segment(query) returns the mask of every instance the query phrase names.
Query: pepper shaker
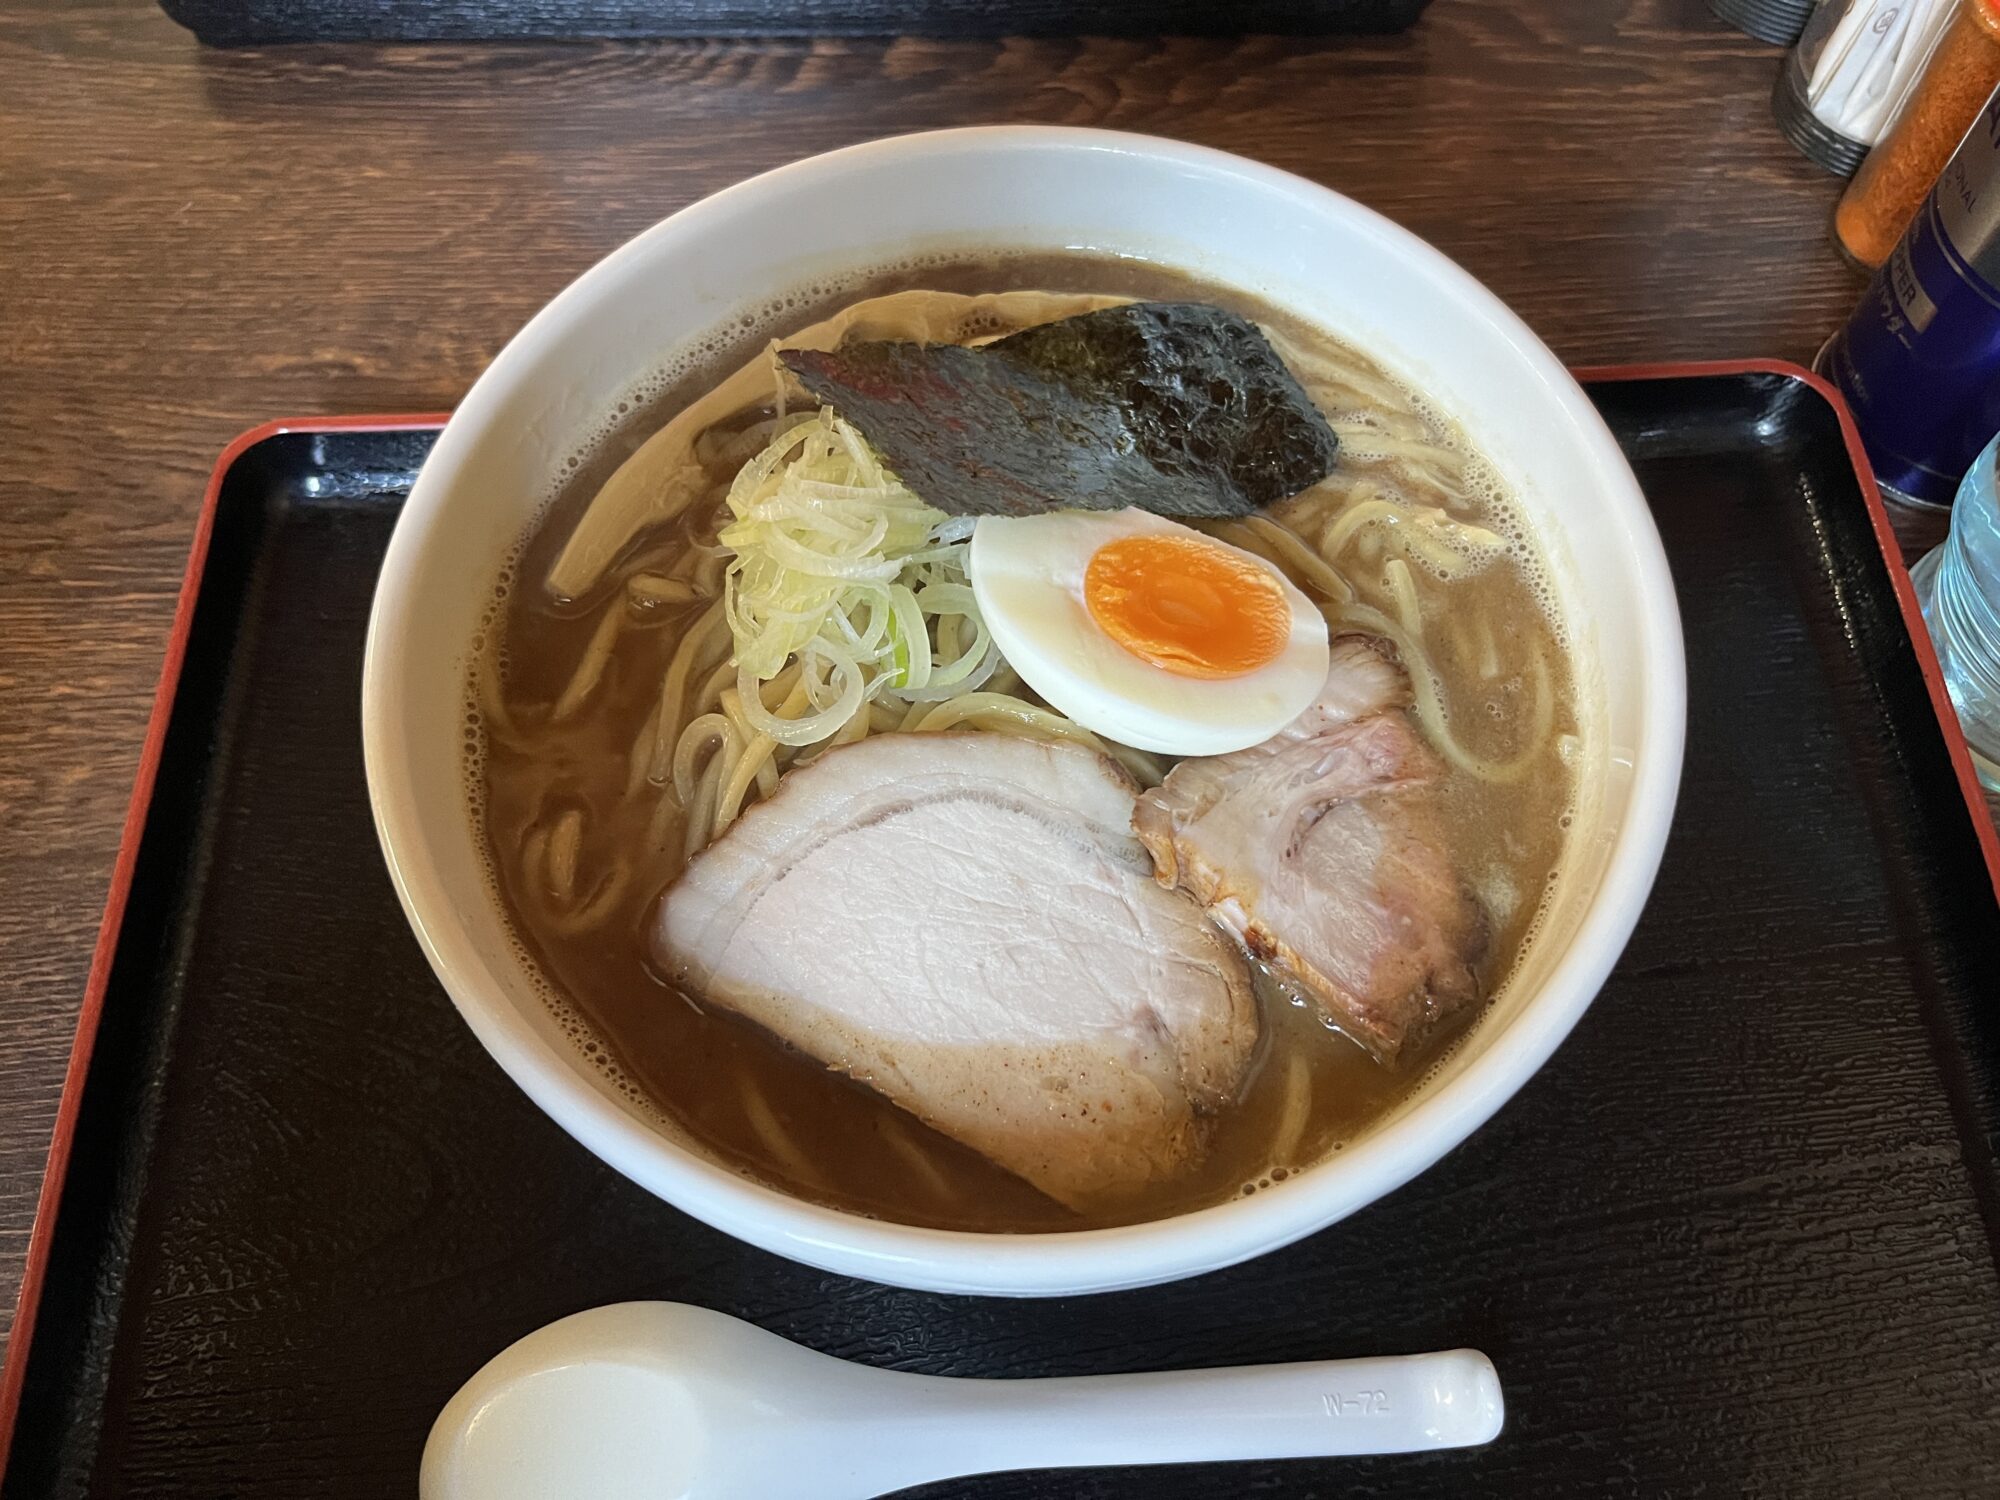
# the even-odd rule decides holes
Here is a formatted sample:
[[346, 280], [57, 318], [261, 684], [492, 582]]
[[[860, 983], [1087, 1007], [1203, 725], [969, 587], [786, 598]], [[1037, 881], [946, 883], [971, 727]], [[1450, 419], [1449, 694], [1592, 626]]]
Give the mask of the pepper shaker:
[[1890, 131], [1864, 161], [1836, 208], [1834, 234], [1837, 245], [1857, 265], [1873, 271], [1889, 257], [1970, 126], [2000, 83], [2000, 0], [1960, 0]]

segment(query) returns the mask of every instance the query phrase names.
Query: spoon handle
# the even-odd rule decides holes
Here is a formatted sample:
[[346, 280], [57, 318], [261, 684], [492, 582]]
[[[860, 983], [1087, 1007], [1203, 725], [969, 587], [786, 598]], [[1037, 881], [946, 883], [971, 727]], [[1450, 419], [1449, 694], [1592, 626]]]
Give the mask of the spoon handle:
[[949, 1435], [951, 1472], [964, 1474], [1011, 1468], [1084, 1466], [1395, 1453], [1478, 1445], [1491, 1441], [1501, 1429], [1505, 1409], [1497, 1374], [1485, 1354], [1461, 1349], [1421, 1355], [1126, 1375], [1032, 1380], [927, 1381], [918, 1409], [937, 1419], [939, 1436]]

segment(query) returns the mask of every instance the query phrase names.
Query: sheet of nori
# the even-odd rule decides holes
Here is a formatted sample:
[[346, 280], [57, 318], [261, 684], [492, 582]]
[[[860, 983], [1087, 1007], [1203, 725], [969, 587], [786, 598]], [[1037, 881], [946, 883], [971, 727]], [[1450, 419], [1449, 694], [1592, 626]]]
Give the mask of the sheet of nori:
[[811, 394], [856, 426], [906, 485], [928, 503], [950, 514], [1031, 515], [1053, 510], [1138, 508], [1175, 517], [1235, 517], [1296, 494], [1327, 476], [1335, 462], [1338, 439], [1256, 324], [1219, 308], [1199, 303], [1133, 303], [1039, 325], [978, 348], [885, 341], [856, 343], [831, 352], [791, 350], [781, 356]]

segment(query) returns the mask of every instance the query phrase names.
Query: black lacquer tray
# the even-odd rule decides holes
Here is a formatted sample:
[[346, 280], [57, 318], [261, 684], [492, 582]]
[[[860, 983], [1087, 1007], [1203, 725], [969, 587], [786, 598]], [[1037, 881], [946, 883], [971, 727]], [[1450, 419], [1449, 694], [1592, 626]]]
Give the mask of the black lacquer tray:
[[1479, 1346], [1497, 1361], [1510, 1405], [1505, 1434], [1481, 1451], [1316, 1463], [989, 1476], [930, 1488], [932, 1497], [1815, 1495], [2000, 1494], [2000, 1174], [2000, 905], [1965, 791], [1963, 748], [1939, 722], [1930, 654], [1906, 633], [1907, 586], [1839, 413], [1801, 370], [1737, 368], [1599, 376], [1590, 386], [1651, 496], [1681, 589], [1691, 672], [1691, 732], [1679, 816], [1654, 897], [1614, 978], [1557, 1058], [1463, 1148], [1388, 1199], [1301, 1244], [1229, 1271], [1149, 1291], [1031, 1303], [944, 1297], [859, 1284], [763, 1255], [687, 1219], [603, 1168], [528, 1104], [461, 1026], [405, 926], [373, 838], [359, 753], [358, 680], [370, 589], [400, 501], [434, 434], [421, 425], [302, 423], [251, 433], [224, 458], [205, 518], [95, 969], [0, 1408], [14, 1423], [4, 1500], [83, 1495], [161, 1500], [410, 1496], [426, 1427], [458, 1384], [502, 1345], [552, 1318], [605, 1301], [659, 1296], [714, 1306], [848, 1359], [940, 1374], [1075, 1374]]
[[374, 41], [618, 37], [899, 36], [963, 37], [1113, 35], [1195, 35], [1393, 33], [1413, 25], [1430, 0], [161, 0], [166, 13], [209, 44], [228, 46], [304, 41]]

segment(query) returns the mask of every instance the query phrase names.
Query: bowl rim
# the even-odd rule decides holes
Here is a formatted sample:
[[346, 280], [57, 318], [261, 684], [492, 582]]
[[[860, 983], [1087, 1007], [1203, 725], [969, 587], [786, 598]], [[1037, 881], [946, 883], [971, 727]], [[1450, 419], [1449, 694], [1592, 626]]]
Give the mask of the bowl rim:
[[[1588, 1009], [1628, 940], [1659, 869], [1677, 793], [1685, 739], [1686, 661], [1673, 582], [1652, 516], [1622, 451], [1570, 372], [1499, 298], [1440, 251], [1375, 211], [1304, 177], [1216, 149], [1145, 135], [1081, 127], [1008, 125], [921, 132], [864, 142], [777, 167], [685, 206], [608, 253], [557, 294], [494, 357], [452, 414], [411, 491], [385, 556], [368, 625], [362, 684], [363, 749], [375, 825], [400, 903], [433, 969], [478, 1041], [538, 1107], [598, 1158], [670, 1204], [735, 1237], [822, 1269], [925, 1290], [1002, 1295], [1056, 1295], [1134, 1288], [1203, 1273], [1270, 1251], [1329, 1225], [1401, 1186], [1461, 1144], [1538, 1070]], [[611, 282], [672, 244], [698, 240], [746, 209], [816, 175], [925, 157], [1021, 152], [1118, 154], [1165, 162], [1292, 198], [1418, 265], [1474, 308], [1531, 366], [1613, 492], [1632, 546], [1644, 677], [1627, 806], [1594, 893], [1536, 992], [1466, 1067], [1391, 1123], [1271, 1188], [1175, 1216], [1124, 1226], [1038, 1233], [949, 1230], [901, 1224], [813, 1204], [753, 1181], [647, 1126], [581, 1078], [582, 1058], [566, 1058], [502, 1004], [485, 998], [481, 956], [430, 861], [415, 799], [397, 771], [395, 672], [390, 662], [409, 628], [412, 589], [457, 467], [506, 393], [532, 378], [538, 352]]]

